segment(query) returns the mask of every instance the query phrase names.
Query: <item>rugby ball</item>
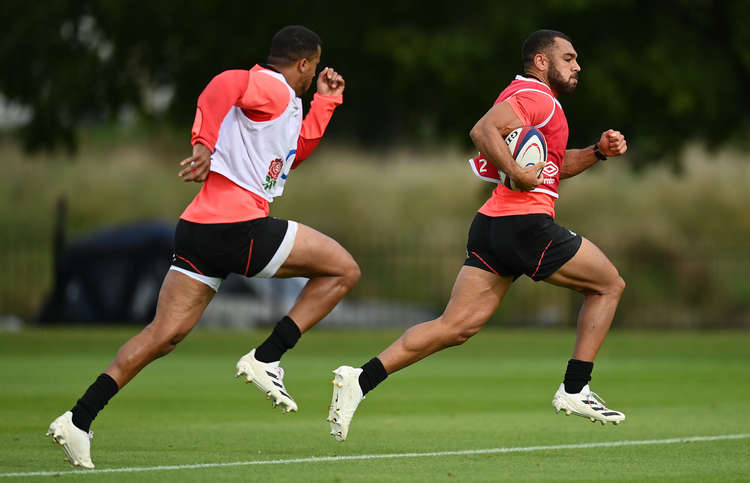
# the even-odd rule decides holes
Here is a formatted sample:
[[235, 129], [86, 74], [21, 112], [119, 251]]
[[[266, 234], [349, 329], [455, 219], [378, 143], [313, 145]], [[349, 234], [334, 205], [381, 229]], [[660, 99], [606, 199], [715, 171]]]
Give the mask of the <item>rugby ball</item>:
[[[523, 126], [512, 131], [504, 138], [507, 144], [511, 154], [520, 167], [547, 162], [547, 150], [546, 141], [542, 133], [533, 126]], [[503, 171], [499, 170], [480, 153], [475, 157], [470, 159], [469, 164], [475, 175], [485, 181], [501, 184], [511, 189], [515, 189], [511, 180]], [[543, 165], [539, 170], [543, 170]]]
[[[547, 150], [546, 141], [543, 135], [539, 130], [532, 126], [523, 126], [512, 131], [504, 138], [512, 156], [519, 166], [524, 167], [541, 163], [545, 163], [547, 159]], [[502, 184], [512, 189], [515, 189], [509, 176], [502, 172], [499, 172]], [[543, 170], [544, 166], [540, 166], [537, 176]]]

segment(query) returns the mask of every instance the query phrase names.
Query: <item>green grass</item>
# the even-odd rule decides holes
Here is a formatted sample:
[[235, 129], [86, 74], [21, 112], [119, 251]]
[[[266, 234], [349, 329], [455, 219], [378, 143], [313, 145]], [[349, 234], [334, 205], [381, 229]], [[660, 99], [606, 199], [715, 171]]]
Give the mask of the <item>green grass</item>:
[[[321, 329], [309, 332], [284, 360], [287, 384], [301, 407], [298, 414], [282, 415], [254, 388], [232, 378], [235, 360], [264, 337], [264, 332], [195, 332], [174, 353], [148, 367], [107, 406], [94, 425], [93, 457], [98, 469], [293, 459], [308, 457], [430, 452], [556, 445], [750, 433], [750, 419], [747, 415], [750, 334], [743, 332], [612, 332], [597, 362], [592, 387], [629, 418], [620, 426], [592, 424], [581, 418], [554, 415], [550, 402], [570, 353], [574, 334], [568, 331], [522, 330], [486, 330], [461, 347], [441, 352], [389, 378], [362, 403], [350, 431], [349, 440], [342, 444], [331, 440], [325, 420], [330, 396], [330, 370], [342, 363], [361, 364], [399, 335], [392, 331], [337, 331]], [[67, 476], [72, 481], [484, 481], [750, 481], [750, 439], [473, 455], [298, 463]], [[49, 422], [72, 404], [112, 358], [118, 347], [135, 329], [44, 329], [0, 336], [0, 472], [73, 471], [62, 462], [62, 452], [42, 436]], [[23, 481], [42, 480], [42, 476], [18, 478]]]

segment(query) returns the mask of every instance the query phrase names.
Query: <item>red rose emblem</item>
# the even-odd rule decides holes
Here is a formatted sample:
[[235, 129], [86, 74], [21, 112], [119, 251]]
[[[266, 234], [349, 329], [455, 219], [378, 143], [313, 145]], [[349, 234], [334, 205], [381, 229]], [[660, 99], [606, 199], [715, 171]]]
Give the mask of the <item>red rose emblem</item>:
[[279, 175], [280, 175], [282, 170], [283, 164], [282, 160], [279, 158], [275, 158], [277, 159], [272, 160], [270, 164], [268, 173], [268, 177], [274, 180], [278, 179]]

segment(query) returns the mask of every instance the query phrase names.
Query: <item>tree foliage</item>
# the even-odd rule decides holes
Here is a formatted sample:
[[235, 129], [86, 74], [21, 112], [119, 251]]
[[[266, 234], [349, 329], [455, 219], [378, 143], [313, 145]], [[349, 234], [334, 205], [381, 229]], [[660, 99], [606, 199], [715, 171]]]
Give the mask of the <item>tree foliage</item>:
[[[750, 2], [743, 0], [604, 0], [529, 0], [520, 4], [487, 0], [458, 4], [454, 1], [345, 2], [236, 2], [88, 0], [51, 0], [41, 3], [5, 0], [0, 7], [6, 26], [0, 42], [0, 53], [5, 73], [0, 79], [0, 91], [7, 99], [31, 107], [31, 121], [18, 131], [28, 149], [75, 148], [76, 129], [81, 123], [116, 119], [129, 112], [141, 117], [162, 117], [189, 130], [198, 94], [212, 77], [226, 68], [248, 68], [265, 59], [272, 34], [286, 24], [303, 24], [318, 32], [324, 40], [323, 65], [333, 65], [347, 80], [345, 100], [330, 129], [332, 135], [368, 144], [402, 142], [469, 141], [467, 133], [520, 68], [520, 46], [529, 33], [540, 28], [559, 29], [572, 37], [583, 69], [577, 93], [562, 99], [571, 128], [570, 146], [592, 144], [602, 130], [612, 127], [625, 132], [638, 159], [646, 163], [680, 151], [686, 141], [698, 138], [715, 147], [742, 138], [749, 131], [750, 35]], [[159, 93], [173, 93], [164, 113], [154, 107]]]

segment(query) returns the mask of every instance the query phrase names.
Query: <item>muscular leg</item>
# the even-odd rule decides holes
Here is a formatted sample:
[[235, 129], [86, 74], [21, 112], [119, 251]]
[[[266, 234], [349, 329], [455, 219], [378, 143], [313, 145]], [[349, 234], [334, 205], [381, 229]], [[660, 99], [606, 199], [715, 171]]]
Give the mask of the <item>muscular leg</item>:
[[[114, 360], [105, 371], [87, 390], [71, 410], [70, 418], [79, 431], [88, 432], [91, 423], [112, 397], [134, 377], [144, 367], [153, 360], [170, 352], [181, 341], [197, 322], [206, 306], [213, 296], [213, 290], [206, 285], [178, 272], [169, 270], [165, 278], [160, 292], [155, 319], [139, 333], [121, 346]], [[90, 461], [87, 437], [65, 426], [65, 414], [62, 421], [55, 420], [56, 431], [66, 433], [78, 440], [75, 460], [93, 465]], [[63, 443], [70, 452], [72, 447], [69, 443]]]
[[471, 266], [462, 266], [455, 282], [450, 299], [443, 314], [437, 319], [419, 324], [410, 328], [398, 339], [378, 356], [388, 374], [395, 372], [424, 358], [431, 354], [448, 347], [461, 344], [478, 332], [497, 308], [512, 282], [511, 277], [500, 277], [492, 273]]
[[360, 270], [353, 258], [341, 245], [331, 238], [305, 225], [299, 224], [293, 248], [287, 259], [274, 276], [282, 278], [301, 276], [310, 279], [300, 294], [295, 304], [289, 313], [289, 317], [298, 325], [301, 333], [307, 331], [329, 313], [360, 279]]
[[334, 240], [302, 224], [298, 224], [294, 245], [286, 260], [273, 276], [281, 278], [301, 276], [310, 278], [287, 316], [278, 322], [267, 339], [255, 349], [241, 358], [237, 365], [237, 376], [244, 376], [247, 382], [252, 382], [269, 397], [274, 400], [274, 408], [279, 404], [284, 412], [297, 411], [298, 407], [283, 384], [283, 374], [278, 367], [278, 362], [285, 352], [295, 346], [301, 335], [312, 327], [327, 315], [360, 278], [360, 269], [349, 253]]
[[511, 284], [512, 278], [499, 276], [475, 267], [463, 266], [456, 279], [449, 301], [443, 314], [437, 319], [419, 324], [407, 330], [392, 344], [380, 354], [358, 369], [347, 366], [342, 366], [334, 370], [333, 393], [328, 419], [331, 427], [331, 434], [339, 441], [346, 440], [351, 422], [357, 407], [366, 394], [391, 374], [445, 348], [461, 344], [477, 333], [495, 311]]
[[172, 351], [181, 340], [186, 336], [199, 320], [206, 307], [213, 297], [215, 291], [205, 284], [174, 270], [169, 270], [165, 278], [159, 296], [154, 320], [120, 348], [114, 360], [104, 372], [117, 382], [119, 389], [127, 384], [141, 369], [154, 360]]
[[587, 239], [583, 238], [582, 245], [574, 257], [566, 263], [556, 272], [545, 280], [545, 282], [573, 289], [584, 294], [585, 299], [578, 318], [577, 338], [572, 358], [582, 361], [593, 361], [601, 346], [608, 332], [625, 285], [617, 270], [602, 251]]

